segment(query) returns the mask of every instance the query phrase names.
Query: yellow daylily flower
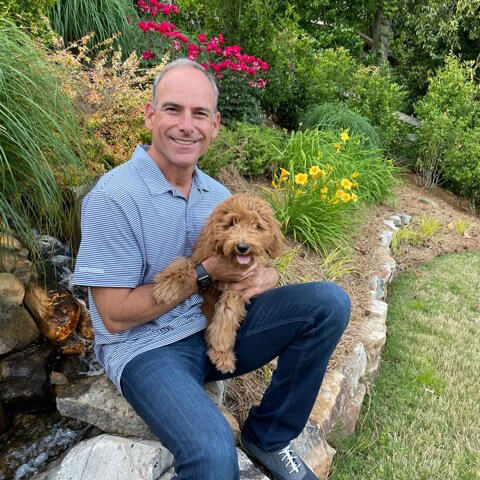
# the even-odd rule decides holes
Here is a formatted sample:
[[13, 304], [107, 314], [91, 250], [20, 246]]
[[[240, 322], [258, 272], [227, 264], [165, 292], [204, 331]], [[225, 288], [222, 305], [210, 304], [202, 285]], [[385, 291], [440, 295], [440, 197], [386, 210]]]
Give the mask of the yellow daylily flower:
[[340, 137], [342, 141], [346, 142], [350, 138], [347, 131], [344, 131], [342, 132]]
[[351, 199], [351, 197], [349, 193], [344, 192], [341, 196], [342, 197], [340, 197], [342, 201], [346, 203], [347, 202]]
[[300, 185], [304, 185], [307, 183], [308, 175], [304, 173], [300, 173], [296, 175], [295, 176], [295, 183]]
[[339, 143], [335, 143], [334, 146], [335, 149], [337, 153], [340, 151], [341, 145]]
[[351, 199], [353, 202], [357, 202], [358, 200], [358, 196], [354, 193], [351, 194]]
[[320, 200], [325, 200], [326, 199], [326, 195], [324, 194], [322, 194], [320, 198], [322, 199]]
[[280, 176], [280, 180], [286, 180], [286, 179], [290, 174], [291, 173], [287, 170], [283, 168], [281, 168]]
[[345, 192], [342, 190], [340, 189], [336, 191], [335, 197], [341, 197]]
[[310, 167], [309, 172], [309, 174], [315, 178], [318, 174], [320, 170], [320, 169], [317, 165]]
[[360, 174], [359, 172], [355, 172], [349, 177], [353, 179], [358, 177]]
[[326, 186], [324, 187], [320, 190], [322, 194], [323, 193], [327, 193], [328, 191], [328, 187]]
[[347, 190], [350, 190], [352, 186], [352, 183], [347, 179], [343, 179], [340, 181], [340, 185]]

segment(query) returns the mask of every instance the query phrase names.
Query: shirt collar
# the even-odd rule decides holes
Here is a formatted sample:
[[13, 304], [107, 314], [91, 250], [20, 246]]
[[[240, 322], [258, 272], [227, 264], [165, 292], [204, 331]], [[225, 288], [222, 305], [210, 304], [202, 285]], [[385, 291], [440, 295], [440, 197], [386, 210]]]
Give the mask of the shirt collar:
[[[149, 145], [137, 145], [131, 160], [133, 164], [141, 176], [152, 195], [158, 195], [167, 192], [173, 193], [176, 189], [165, 177], [163, 173], [156, 163], [147, 152], [150, 147]], [[200, 191], [209, 191], [210, 189], [205, 177], [205, 175], [197, 166], [193, 173], [193, 186]]]

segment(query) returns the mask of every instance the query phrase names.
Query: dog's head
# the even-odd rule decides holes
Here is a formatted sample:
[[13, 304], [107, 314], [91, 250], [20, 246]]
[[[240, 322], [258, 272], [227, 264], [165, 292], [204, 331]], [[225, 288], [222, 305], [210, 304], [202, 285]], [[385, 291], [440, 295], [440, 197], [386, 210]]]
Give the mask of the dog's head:
[[227, 199], [218, 206], [209, 218], [206, 227], [206, 242], [212, 241], [211, 247], [216, 254], [220, 254], [230, 258], [239, 265], [249, 266], [255, 261], [255, 257], [267, 256], [273, 259], [279, 255], [283, 244], [283, 238], [279, 223], [274, 217], [273, 212], [269, 204], [259, 197], [251, 194], [238, 194]]

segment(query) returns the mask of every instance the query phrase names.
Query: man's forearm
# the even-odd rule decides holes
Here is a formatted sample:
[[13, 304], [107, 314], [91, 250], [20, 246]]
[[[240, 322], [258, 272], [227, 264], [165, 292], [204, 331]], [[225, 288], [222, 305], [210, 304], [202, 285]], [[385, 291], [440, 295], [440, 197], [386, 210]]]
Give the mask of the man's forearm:
[[196, 283], [192, 283], [185, 291], [183, 298], [175, 304], [157, 304], [152, 294], [155, 284], [147, 284], [131, 289], [121, 289], [101, 287], [91, 287], [92, 294], [96, 307], [105, 326], [111, 333], [120, 333], [128, 329], [140, 326], [165, 313], [172, 309], [184, 301], [197, 291]]

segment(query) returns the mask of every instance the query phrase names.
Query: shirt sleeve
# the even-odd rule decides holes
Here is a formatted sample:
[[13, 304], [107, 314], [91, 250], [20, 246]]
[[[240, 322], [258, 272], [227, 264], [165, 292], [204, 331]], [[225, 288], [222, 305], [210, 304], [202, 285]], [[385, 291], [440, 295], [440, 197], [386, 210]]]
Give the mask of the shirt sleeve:
[[145, 269], [141, 245], [141, 227], [138, 220], [139, 216], [135, 205], [127, 209], [123, 208], [112, 198], [102, 192], [94, 192], [86, 198], [82, 206], [81, 225], [82, 238], [76, 261], [73, 283], [77, 285], [92, 286], [123, 287], [134, 288], [142, 283], [143, 274]]

